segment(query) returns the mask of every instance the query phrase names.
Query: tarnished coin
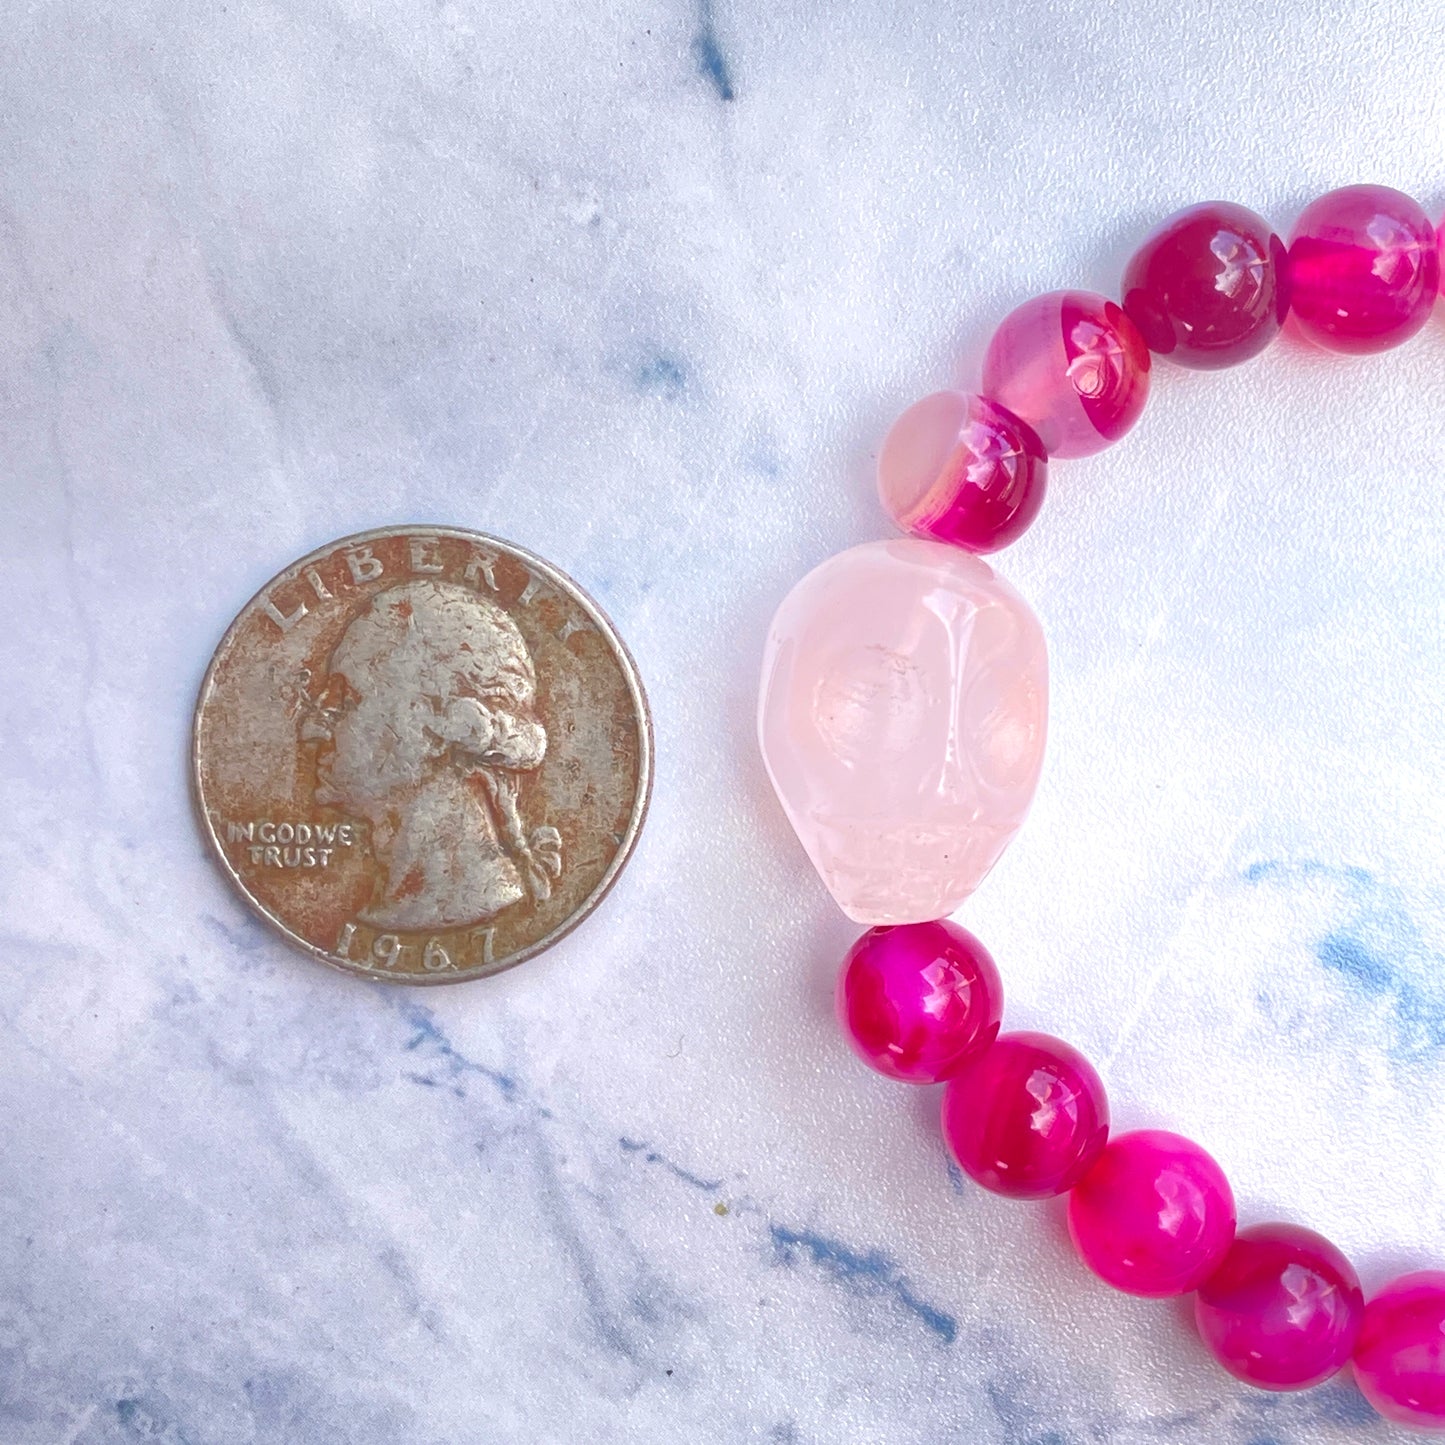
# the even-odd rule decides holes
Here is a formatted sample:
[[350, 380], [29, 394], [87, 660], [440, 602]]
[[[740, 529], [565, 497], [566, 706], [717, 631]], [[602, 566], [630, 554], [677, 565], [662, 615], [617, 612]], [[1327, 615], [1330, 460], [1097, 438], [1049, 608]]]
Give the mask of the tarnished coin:
[[292, 564], [250, 601], [223, 637], [202, 685], [194, 723], [193, 782], [203, 826], [224, 868], [254, 908], [294, 942], [329, 964], [370, 977], [415, 984], [461, 981], [501, 971], [544, 950], [589, 914], [615, 880], [638, 838], [651, 790], [651, 734], [644, 693], [633, 661], [604, 614], [574, 583], [550, 564], [496, 538], [451, 527], [385, 529], [342, 539]]

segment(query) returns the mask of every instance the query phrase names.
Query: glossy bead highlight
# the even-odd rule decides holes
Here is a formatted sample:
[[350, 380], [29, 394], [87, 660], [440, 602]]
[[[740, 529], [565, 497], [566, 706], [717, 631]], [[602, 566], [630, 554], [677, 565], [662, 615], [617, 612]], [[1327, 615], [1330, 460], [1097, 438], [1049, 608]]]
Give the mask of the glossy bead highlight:
[[1393, 348], [1412, 337], [1426, 324], [1440, 285], [1440, 255], [1436, 234], [1423, 209], [1411, 198], [1386, 186], [1360, 185], [1333, 190], [1310, 204], [1302, 213], [1290, 238], [1289, 259], [1292, 308], [1302, 334], [1324, 348], [1345, 353], [1371, 353]]
[[1034, 429], [1050, 457], [1079, 457], [1096, 453], [1124, 435], [1135, 424], [1147, 400], [1150, 362], [1148, 348], [1136, 327], [1120, 307], [1103, 296], [1081, 291], [1058, 291], [1031, 299], [1006, 316], [989, 343], [983, 366], [983, 392]]
[[889, 431], [878, 458], [878, 490], [883, 507], [901, 528], [985, 554], [998, 550], [1019, 538], [1037, 515], [1043, 500], [1047, 479], [1047, 457], [1038, 436], [1017, 417], [982, 396], [944, 390], [924, 398], [902, 414]]
[[1170, 1132], [1145, 1130], [1115, 1137], [1071, 1194], [1068, 1211], [1069, 1232], [1082, 1259], [1102, 1280], [1125, 1292], [1153, 1299], [1185, 1294], [1201, 1285], [1222, 1263], [1234, 1238], [1236, 1218], [1232, 1191], [1219, 1165], [1196, 1143]]
[[1387, 1420], [1418, 1430], [1445, 1431], [1445, 1272], [1426, 1271], [1406, 1275], [1394, 1281], [1367, 1304], [1354, 1358], [1354, 1371], [1357, 1384], [1371, 1405]]
[[990, 1048], [971, 1059], [950, 1081], [942, 1103], [942, 1128], [947, 1145], [965, 1174], [984, 1187], [1011, 1198], [1038, 1199], [1064, 1193], [1078, 1182], [1102, 1152], [1108, 1136], [1108, 1107], [1103, 1085], [1090, 1063], [1069, 1044], [1045, 1034], [1020, 1032], [1003, 1036]]
[[1002, 985], [993, 960], [975, 935], [946, 920], [871, 929], [860, 937], [847, 954], [837, 982], [836, 1001], [839, 1018], [855, 1051], [867, 1064], [889, 1077], [904, 1082], [927, 1084], [942, 1081], [965, 1066], [970, 1056], [988, 1047], [997, 1036], [1002, 1012]]
[[1266, 220], [1244, 207], [1225, 202], [1211, 202], [1184, 209], [1167, 218], [1146, 239], [1128, 263], [1122, 282], [1123, 307], [1152, 351], [1190, 369], [1218, 369], [1239, 363], [1260, 353], [1278, 334], [1290, 306], [1286, 246]]
[[1196, 1322], [1203, 1340], [1224, 1368], [1240, 1380], [1268, 1391], [1303, 1390], [1330, 1378], [1349, 1360], [1358, 1339], [1365, 1303], [1356, 1272], [1342, 1253], [1321, 1235], [1297, 1226], [1275, 1222], [1240, 1231], [1220, 1267], [1199, 1288], [1195, 1303]]

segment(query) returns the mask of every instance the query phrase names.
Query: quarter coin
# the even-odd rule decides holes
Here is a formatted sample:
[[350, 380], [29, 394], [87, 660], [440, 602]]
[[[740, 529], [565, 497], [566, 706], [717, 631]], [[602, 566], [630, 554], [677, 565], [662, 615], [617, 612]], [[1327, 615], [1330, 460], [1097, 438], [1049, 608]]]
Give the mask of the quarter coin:
[[224, 636], [202, 683], [193, 730], [193, 784], [202, 826], [222, 867], [253, 908], [292, 942], [329, 964], [368, 977], [415, 985], [454, 982], [492, 974], [534, 956], [570, 931], [598, 905], [628, 860], [646, 815], [652, 775], [652, 735], [645, 696], [634, 662], [604, 613], [573, 581], [547, 562], [495, 537], [450, 527], [418, 526], [373, 531], [342, 539], [292, 564], [249, 601]]

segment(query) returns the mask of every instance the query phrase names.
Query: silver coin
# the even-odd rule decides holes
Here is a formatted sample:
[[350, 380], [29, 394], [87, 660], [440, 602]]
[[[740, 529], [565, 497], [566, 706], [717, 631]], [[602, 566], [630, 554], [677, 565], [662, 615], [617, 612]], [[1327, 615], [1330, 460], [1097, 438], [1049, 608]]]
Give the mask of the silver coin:
[[652, 776], [652, 733], [644, 691], [631, 655], [598, 605], [556, 567], [498, 538], [455, 528], [422, 526], [375, 530], [339, 540], [290, 565], [249, 602], [228, 629], [203, 680], [193, 725], [193, 784], [203, 828], [225, 872], [264, 919], [317, 959], [366, 977], [413, 984], [456, 982], [500, 972], [548, 948], [595, 909], [629, 858], [646, 815]]

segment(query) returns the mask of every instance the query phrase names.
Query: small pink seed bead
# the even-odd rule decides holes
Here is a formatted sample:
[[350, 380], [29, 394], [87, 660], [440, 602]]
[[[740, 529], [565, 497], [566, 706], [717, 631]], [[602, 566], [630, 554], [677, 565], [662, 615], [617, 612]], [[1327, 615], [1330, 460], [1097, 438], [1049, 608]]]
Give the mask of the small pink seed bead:
[[1411, 198], [1386, 186], [1360, 185], [1334, 190], [1312, 202], [1299, 217], [1290, 239], [1289, 266], [1292, 308], [1301, 333], [1323, 348], [1346, 353], [1370, 353], [1389, 349], [1411, 338], [1426, 324], [1440, 285], [1441, 260], [1436, 234], [1423, 209]]
[[1365, 1306], [1357, 1275], [1345, 1256], [1320, 1234], [1292, 1225], [1274, 1222], [1240, 1231], [1220, 1267], [1200, 1286], [1195, 1303], [1196, 1322], [1206, 1344], [1227, 1371], [1247, 1383], [1272, 1391], [1304, 1389], [1330, 1378], [1350, 1359], [1360, 1328]]
[[1427, 1271], [1409, 1274], [1395, 1280], [1367, 1304], [1354, 1358], [1355, 1379], [1366, 1399], [1386, 1420], [1422, 1431], [1445, 1431], [1445, 1272]]
[[941, 1106], [944, 1138], [961, 1168], [974, 1181], [995, 1192], [1012, 1198], [1039, 1199], [1067, 1192], [1085, 1174], [1106, 1145], [1109, 1115], [1103, 1083], [1087, 1060], [1067, 1043], [1039, 1032], [1002, 1035], [992, 1047], [972, 1058], [950, 1081]]
[[1007, 315], [990, 340], [983, 366], [983, 392], [1034, 429], [1050, 457], [1079, 457], [1096, 453], [1125, 434], [1139, 418], [1148, 395], [1150, 359], [1148, 348], [1136, 327], [1120, 307], [1101, 295], [1078, 291], [1059, 291], [1032, 298]]
[[1002, 407], [981, 396], [945, 390], [921, 399], [899, 417], [884, 440], [878, 463], [878, 491], [885, 510], [903, 530], [949, 542], [976, 553], [992, 553], [1017, 539], [1030, 525], [1042, 505], [1047, 479], [1047, 456], [1034, 431]]
[[973, 1053], [986, 1048], [997, 1036], [1002, 1012], [1003, 988], [992, 958], [974, 934], [946, 920], [869, 929], [846, 954], [837, 984], [836, 1001], [839, 1019], [858, 1056], [878, 1071], [898, 1081], [925, 1084], [940, 1082], [962, 1067]]
[[1236, 1218], [1232, 1191], [1220, 1167], [1204, 1150], [1190, 1140], [1166, 1131], [1138, 1131], [1113, 1138], [1069, 1198], [1068, 1229], [1081, 1258], [1102, 1280], [1125, 1292], [1157, 1299], [1187, 1293], [1203, 1283], [1222, 1262], [1234, 1237]]

